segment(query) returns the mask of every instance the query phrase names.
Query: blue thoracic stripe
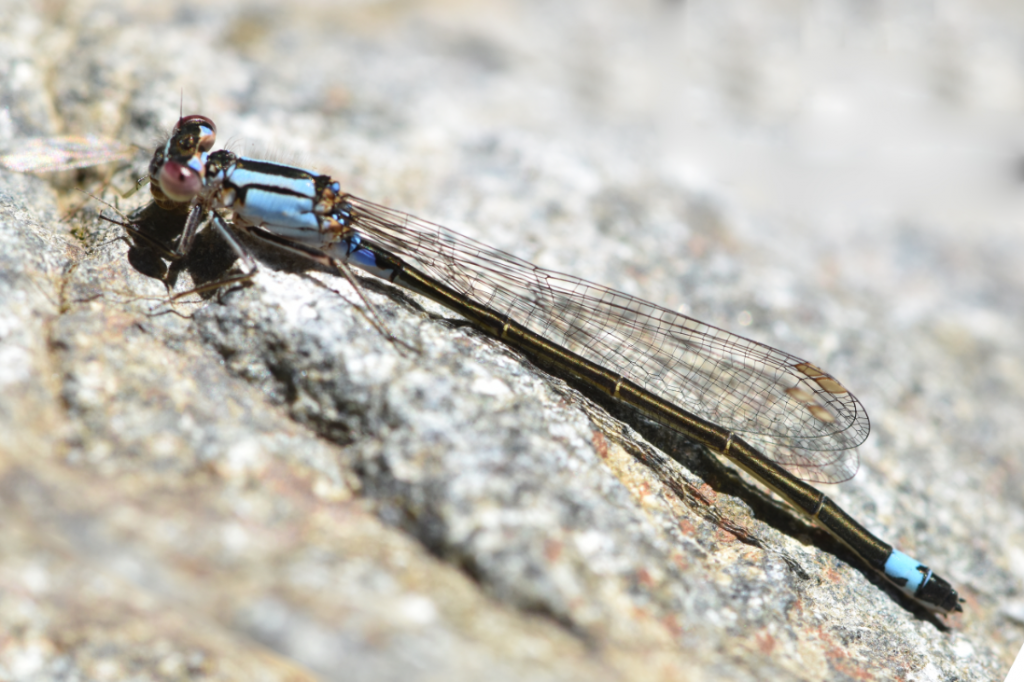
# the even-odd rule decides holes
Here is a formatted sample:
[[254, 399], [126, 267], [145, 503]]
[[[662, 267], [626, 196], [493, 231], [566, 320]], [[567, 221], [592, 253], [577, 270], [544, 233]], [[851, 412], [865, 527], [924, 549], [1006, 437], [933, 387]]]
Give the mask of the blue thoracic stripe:
[[297, 238], [296, 235], [288, 234], [287, 230], [296, 229], [303, 231], [313, 230], [315, 234], [319, 229], [319, 220], [314, 211], [314, 201], [310, 198], [297, 196], [255, 186], [249, 186], [243, 195], [239, 196], [232, 208], [245, 222], [255, 225], [273, 225], [276, 231], [288, 238]]
[[913, 558], [897, 550], [893, 550], [886, 562], [883, 570], [888, 577], [910, 595], [914, 597], [922, 585], [926, 584], [931, 577], [932, 571]]
[[[245, 167], [243, 158], [227, 175], [227, 181], [236, 188], [243, 189], [254, 187], [274, 188], [293, 195], [299, 195], [313, 200], [316, 195], [314, 176], [308, 173], [304, 175], [296, 177], [297, 173], [290, 176], [279, 173], [264, 172], [251, 170]], [[279, 167], [291, 170], [291, 167], [281, 166]], [[262, 165], [274, 167], [269, 164], [261, 164]]]

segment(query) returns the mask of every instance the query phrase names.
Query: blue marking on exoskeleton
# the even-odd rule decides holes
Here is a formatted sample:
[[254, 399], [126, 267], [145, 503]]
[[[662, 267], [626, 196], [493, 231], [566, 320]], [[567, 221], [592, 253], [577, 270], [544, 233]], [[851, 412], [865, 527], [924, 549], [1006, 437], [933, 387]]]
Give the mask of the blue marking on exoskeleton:
[[361, 248], [351, 252], [348, 258], [348, 263], [363, 270], [382, 278], [388, 279], [391, 273], [391, 269], [380, 268], [377, 264], [376, 256], [369, 250]]
[[249, 186], [245, 188], [244, 195], [239, 196], [231, 207], [240, 218], [247, 223], [255, 225], [265, 225], [281, 237], [302, 242], [309, 243], [311, 236], [319, 235], [319, 219], [314, 210], [314, 201], [309, 198], [280, 193], [276, 191]]
[[361, 236], [357, 232], [331, 246], [329, 251], [342, 252], [340, 259], [350, 265], [381, 278], [390, 280], [393, 274], [392, 268], [382, 268], [378, 264], [376, 255], [370, 250], [361, 247]]
[[[253, 187], [276, 188], [293, 195], [297, 195], [313, 200], [316, 194], [314, 177], [304, 170], [304, 177], [290, 177], [281, 174], [267, 173], [251, 170], [240, 164], [231, 169], [227, 175], [227, 181], [238, 188]], [[291, 170], [292, 167], [282, 166]], [[245, 158], [239, 161], [245, 162]]]
[[926, 585], [932, 575], [932, 571], [913, 558], [897, 550], [893, 549], [883, 568], [885, 574], [911, 596], [915, 595], [922, 585]]
[[186, 161], [186, 166], [196, 173], [198, 175], [202, 177], [205, 171], [207, 161], [209, 154], [206, 152], [202, 152], [201, 154], [195, 155]]

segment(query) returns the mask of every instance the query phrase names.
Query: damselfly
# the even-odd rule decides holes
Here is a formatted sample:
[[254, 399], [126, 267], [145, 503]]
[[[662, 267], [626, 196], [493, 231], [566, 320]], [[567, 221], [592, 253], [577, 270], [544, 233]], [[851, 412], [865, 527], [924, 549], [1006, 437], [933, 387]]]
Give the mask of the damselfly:
[[644, 415], [723, 455], [814, 520], [918, 603], [941, 614], [962, 610], [956, 589], [928, 568], [875, 537], [807, 481], [835, 483], [850, 479], [859, 467], [855, 448], [869, 435], [869, 421], [863, 406], [839, 381], [810, 362], [612, 289], [536, 266], [437, 225], [342, 192], [340, 184], [330, 177], [295, 167], [242, 157], [226, 150], [212, 151], [217, 129], [208, 117], [193, 115], [180, 118], [167, 142], [156, 150], [149, 171], [154, 200], [163, 209], [188, 211], [175, 256], [187, 254], [199, 232], [211, 225], [242, 259], [243, 273], [225, 281], [236, 282], [253, 276], [256, 262], [233, 233], [235, 229], [347, 275], [352, 266], [423, 295], [460, 314], [481, 329], [522, 352], [535, 363], [629, 405]]

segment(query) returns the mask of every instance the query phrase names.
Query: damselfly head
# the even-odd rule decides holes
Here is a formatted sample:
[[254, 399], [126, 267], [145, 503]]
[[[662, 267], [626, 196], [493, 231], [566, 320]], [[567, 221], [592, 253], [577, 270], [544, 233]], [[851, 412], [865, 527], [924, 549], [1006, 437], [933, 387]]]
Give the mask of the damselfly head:
[[214, 145], [216, 138], [216, 127], [212, 120], [202, 115], [189, 115], [179, 119], [166, 143], [157, 149], [151, 162], [149, 172], [155, 201], [163, 208], [170, 208], [191, 201], [202, 189], [207, 154]]

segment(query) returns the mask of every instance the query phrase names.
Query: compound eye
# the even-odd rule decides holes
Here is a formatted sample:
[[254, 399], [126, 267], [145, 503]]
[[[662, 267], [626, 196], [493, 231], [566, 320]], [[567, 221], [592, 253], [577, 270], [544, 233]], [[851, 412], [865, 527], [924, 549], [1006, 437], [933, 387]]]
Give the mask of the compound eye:
[[176, 133], [187, 126], [194, 126], [198, 128], [198, 133], [199, 139], [197, 145], [200, 152], [207, 152], [213, 147], [216, 137], [216, 126], [210, 118], [202, 115], [190, 115], [181, 118], [176, 125], [174, 131]]
[[202, 187], [202, 180], [199, 174], [188, 166], [172, 160], [164, 163], [159, 172], [159, 184], [161, 189], [167, 197], [176, 202], [187, 202], [199, 193]]

